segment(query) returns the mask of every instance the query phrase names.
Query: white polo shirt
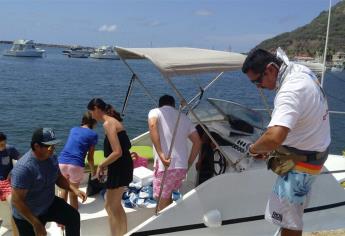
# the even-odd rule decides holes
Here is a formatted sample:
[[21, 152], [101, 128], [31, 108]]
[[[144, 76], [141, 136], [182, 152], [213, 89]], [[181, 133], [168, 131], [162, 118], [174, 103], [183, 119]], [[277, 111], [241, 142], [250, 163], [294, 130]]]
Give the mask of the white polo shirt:
[[329, 145], [331, 140], [330, 135], [330, 127], [327, 101], [316, 81], [316, 77], [310, 69], [302, 65], [289, 62], [285, 71], [281, 77], [277, 79], [280, 83], [274, 102], [274, 108], [271, 120], [268, 127], [276, 126], [277, 125], [286, 127], [290, 129], [287, 138], [282, 144], [302, 150], [315, 151], [321, 152], [326, 150]]
[[[171, 163], [169, 169], [188, 169], [188, 157], [189, 159], [187, 141], [189, 135], [196, 131], [195, 127], [185, 114], [181, 114], [171, 156]], [[158, 118], [158, 128], [162, 150], [166, 155], [168, 155], [171, 142], [173, 135], [174, 128], [178, 117], [178, 111], [174, 108], [170, 106], [165, 106], [153, 109], [148, 113], [148, 118]], [[153, 145], [155, 160], [154, 164], [156, 167], [157, 159], [159, 164], [159, 172], [165, 169], [159, 158], [154, 146]]]

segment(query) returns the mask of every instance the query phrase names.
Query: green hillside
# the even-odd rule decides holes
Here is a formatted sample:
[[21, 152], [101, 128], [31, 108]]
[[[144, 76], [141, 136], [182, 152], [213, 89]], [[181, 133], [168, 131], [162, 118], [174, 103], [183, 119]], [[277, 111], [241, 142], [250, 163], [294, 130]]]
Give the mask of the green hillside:
[[[291, 56], [300, 55], [311, 56], [322, 55], [324, 50], [328, 17], [328, 11], [322, 11], [319, 16], [306, 25], [298, 28], [292, 31], [281, 34], [273, 38], [261, 42], [257, 47], [263, 48], [272, 51], [280, 46]], [[336, 51], [341, 51], [345, 52], [345, 1], [341, 1], [332, 7], [328, 46], [328, 55], [333, 55]]]

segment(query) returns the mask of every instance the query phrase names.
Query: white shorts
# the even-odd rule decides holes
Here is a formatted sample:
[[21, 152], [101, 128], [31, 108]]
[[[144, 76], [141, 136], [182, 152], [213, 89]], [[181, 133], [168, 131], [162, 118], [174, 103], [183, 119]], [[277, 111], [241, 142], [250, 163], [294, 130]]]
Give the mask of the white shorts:
[[310, 196], [310, 190], [313, 183], [316, 177], [315, 175], [312, 175], [295, 171], [289, 171], [286, 175], [282, 176], [278, 176], [277, 180], [273, 188], [273, 190], [266, 207], [265, 216], [266, 220], [283, 228], [299, 231], [303, 229], [303, 220], [302, 220], [304, 209], [308, 204]]

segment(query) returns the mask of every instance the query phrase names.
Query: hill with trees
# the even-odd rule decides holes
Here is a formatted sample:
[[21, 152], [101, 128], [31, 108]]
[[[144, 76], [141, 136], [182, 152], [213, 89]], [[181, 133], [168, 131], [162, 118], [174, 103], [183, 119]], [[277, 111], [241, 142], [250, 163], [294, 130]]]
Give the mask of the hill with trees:
[[[289, 56], [309, 56], [314, 57], [323, 54], [325, 42], [328, 17], [328, 11], [323, 11], [307, 25], [300, 27], [290, 32], [283, 33], [270, 39], [267, 39], [256, 46], [262, 48], [273, 51], [280, 46], [286, 51]], [[345, 52], [345, 1], [341, 1], [333, 6], [331, 10], [330, 28], [329, 32], [328, 47], [328, 56], [331, 56], [335, 53], [340, 51]]]

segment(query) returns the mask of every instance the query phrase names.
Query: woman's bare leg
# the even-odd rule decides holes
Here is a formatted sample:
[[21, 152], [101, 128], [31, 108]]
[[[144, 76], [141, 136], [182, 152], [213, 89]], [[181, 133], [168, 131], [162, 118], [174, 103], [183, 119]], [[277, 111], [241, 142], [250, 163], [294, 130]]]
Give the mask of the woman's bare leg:
[[[69, 197], [70, 205], [76, 209], [78, 210], [78, 199], [77, 195], [76, 195], [72, 192], [70, 192], [68, 193]], [[71, 185], [72, 185], [78, 189], [80, 184], [81, 183], [71, 183]]]
[[120, 236], [124, 235], [127, 231], [127, 220], [126, 215], [121, 203], [122, 196], [124, 191], [124, 187], [118, 187], [120, 188], [111, 189], [107, 189], [106, 193], [106, 197], [105, 208], [108, 214], [111, 233], [112, 236]]
[[66, 201], [67, 202], [68, 195], [68, 191], [65, 190], [60, 188], [59, 191], [59, 197], [60, 197]]

